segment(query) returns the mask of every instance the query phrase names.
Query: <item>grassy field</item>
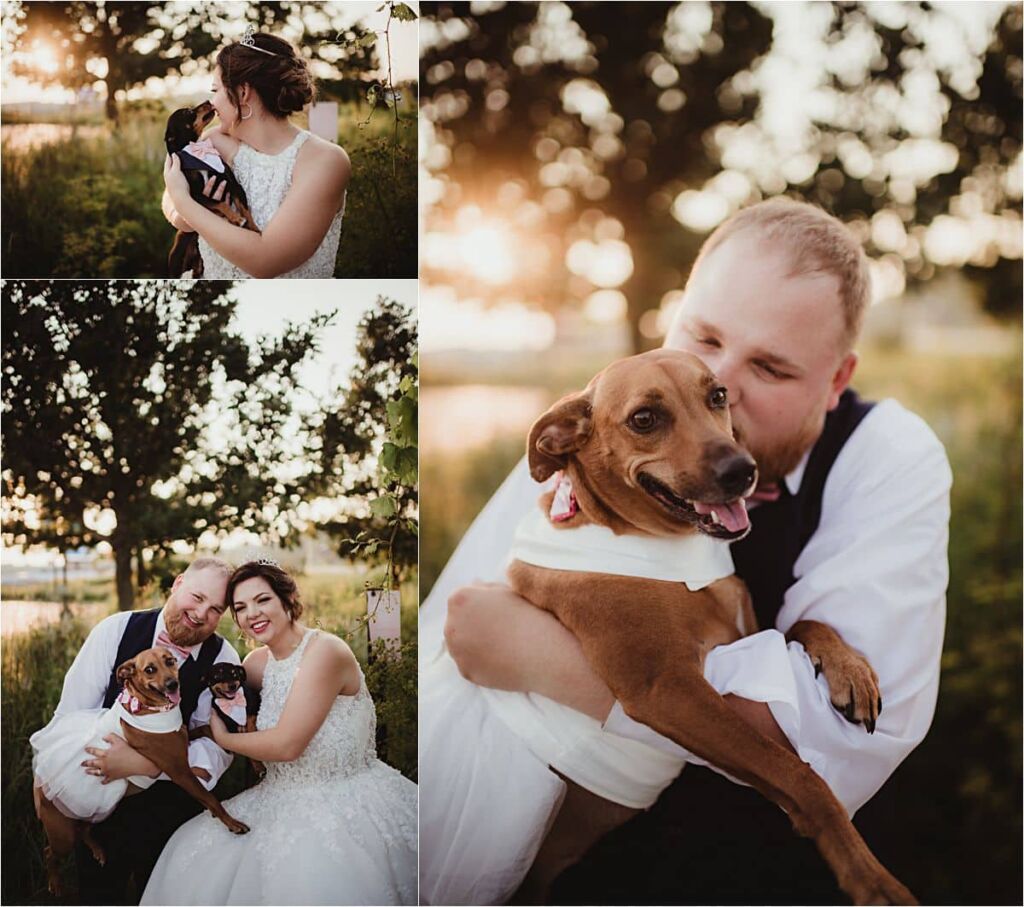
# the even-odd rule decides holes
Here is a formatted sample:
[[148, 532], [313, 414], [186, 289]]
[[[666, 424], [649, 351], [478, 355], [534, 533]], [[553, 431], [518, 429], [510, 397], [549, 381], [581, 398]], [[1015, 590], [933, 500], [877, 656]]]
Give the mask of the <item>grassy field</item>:
[[[0, 204], [4, 277], [111, 278], [163, 277], [174, 231], [161, 214], [164, 121], [170, 111], [152, 103], [125, 110], [120, 131], [99, 123], [71, 124], [36, 147], [9, 137], [3, 141]], [[350, 155], [353, 171], [348, 193], [343, 233], [335, 269], [335, 277], [417, 277], [417, 191], [415, 103], [411, 91], [401, 111], [397, 145], [393, 145], [394, 121], [390, 111], [377, 110], [368, 121], [366, 106], [340, 105], [338, 142]], [[25, 130], [39, 124], [11, 123], [9, 128]], [[304, 115], [295, 123], [306, 126]]]
[[[43, 834], [33, 812], [31, 754], [27, 737], [49, 721], [61, 693], [64, 674], [89, 631], [83, 621], [71, 620], [45, 626], [4, 640], [0, 661], [4, 718], [0, 724], [0, 763], [2, 767], [2, 849], [4, 868], [0, 890], [0, 902], [7, 904], [53, 903], [45, 891], [45, 873], [42, 861]], [[364, 583], [379, 580], [377, 573], [358, 569], [346, 576], [324, 575], [297, 577], [305, 606], [302, 621], [346, 638], [363, 665], [378, 714], [378, 755], [416, 780], [417, 723], [416, 718], [416, 574], [402, 583], [402, 654], [397, 660], [378, 647], [368, 661], [365, 626], [361, 619], [365, 614]], [[237, 759], [218, 785], [217, 793], [224, 800], [243, 789], [244, 761]], [[219, 630], [243, 657], [250, 648], [229, 617], [223, 618]], [[89, 591], [98, 601], [104, 586], [111, 613], [115, 610], [112, 583], [89, 583]], [[140, 609], [163, 603], [155, 590], [138, 601]], [[52, 587], [43, 586], [35, 591], [43, 599], [52, 599]], [[74, 880], [70, 857], [65, 868], [68, 881]], [[25, 587], [16, 587], [18, 598], [28, 598]]]
[[[930, 734], [899, 771], [900, 837], [907, 846], [892, 869], [924, 903], [1021, 903], [1021, 604], [1022, 598], [1021, 359], [950, 357], [871, 350], [864, 354], [855, 385], [868, 398], [895, 397], [926, 419], [946, 446], [954, 474], [950, 531], [948, 612], [938, 708]], [[517, 433], [461, 455], [431, 456], [427, 450], [421, 460], [421, 573], [424, 598], [467, 526], [524, 451], [525, 438]], [[490, 376], [492, 382], [545, 387], [551, 398], [580, 387], [605, 362], [575, 362], [549, 357], [559, 372], [540, 376], [533, 361], [509, 374]], [[432, 374], [427, 363], [423, 387], [457, 383], [458, 375]]]

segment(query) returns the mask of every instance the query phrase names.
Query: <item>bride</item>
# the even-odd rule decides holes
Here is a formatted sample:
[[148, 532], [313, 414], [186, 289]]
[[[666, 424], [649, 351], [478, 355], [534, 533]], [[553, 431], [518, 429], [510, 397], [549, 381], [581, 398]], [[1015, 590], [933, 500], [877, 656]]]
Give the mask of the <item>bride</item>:
[[299, 624], [302, 607], [295, 581], [275, 563], [263, 560], [242, 564], [228, 581], [227, 600], [240, 629], [262, 645], [244, 659], [249, 684], [263, 691], [256, 732], [231, 734], [214, 712], [210, 720], [214, 739], [225, 749], [265, 762], [268, 771], [261, 783], [226, 802], [231, 814], [251, 827], [249, 835], [235, 836], [207, 812], [182, 825], [164, 848], [143, 895], [141, 904], [412, 904], [416, 902], [417, 840], [417, 786], [375, 757], [375, 711], [359, 667], [350, 649], [337, 637]]
[[[247, 277], [330, 278], [334, 273], [351, 166], [345, 150], [293, 125], [287, 118], [314, 100], [314, 81], [305, 61], [287, 41], [271, 35], [247, 33], [239, 42], [227, 45], [218, 53], [213, 80], [211, 101], [222, 124], [202, 136], [231, 167], [245, 191], [259, 233], [234, 226], [193, 199], [176, 154], [165, 161], [163, 211], [169, 222], [179, 230], [198, 232], [205, 278], [242, 279]], [[216, 192], [224, 193], [223, 181]]]

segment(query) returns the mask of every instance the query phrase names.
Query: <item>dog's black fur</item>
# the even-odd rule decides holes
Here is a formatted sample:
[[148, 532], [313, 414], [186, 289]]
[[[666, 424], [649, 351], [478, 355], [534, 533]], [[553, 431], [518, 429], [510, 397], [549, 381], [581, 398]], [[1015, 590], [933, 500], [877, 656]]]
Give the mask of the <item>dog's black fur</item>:
[[[203, 685], [209, 688], [214, 700], [213, 707], [224, 722], [229, 731], [235, 733], [245, 729], [240, 727], [232, 718], [224, 713], [215, 702], [218, 697], [231, 698], [246, 679], [246, 672], [244, 667], [227, 662], [217, 662], [202, 678]], [[247, 716], [255, 716], [259, 709], [260, 699], [259, 691], [244, 686]]]
[[[165, 134], [165, 143], [168, 154], [178, 155], [182, 170], [188, 182], [192, 198], [236, 225], [258, 232], [249, 209], [246, 194], [226, 162], [224, 172], [219, 173], [183, 150], [190, 143], [199, 140], [203, 130], [214, 117], [214, 110], [210, 102], [204, 102], [194, 108], [184, 108], [174, 111], [168, 119]], [[203, 263], [198, 249], [197, 234], [178, 231], [168, 257], [168, 277], [179, 277], [188, 270], [194, 278], [202, 277]], [[202, 193], [209, 177], [217, 179], [214, 190], [222, 180], [226, 185], [223, 199], [218, 202]]]

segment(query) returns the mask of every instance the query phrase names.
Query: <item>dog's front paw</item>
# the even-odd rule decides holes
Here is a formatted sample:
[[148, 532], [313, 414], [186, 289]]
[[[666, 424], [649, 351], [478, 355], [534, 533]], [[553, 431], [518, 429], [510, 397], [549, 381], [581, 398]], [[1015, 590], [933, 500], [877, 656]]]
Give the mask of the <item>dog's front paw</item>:
[[247, 825], [239, 821], [229, 817], [226, 823], [231, 832], [239, 835], [248, 833], [250, 829]]
[[868, 733], [873, 733], [882, 707], [878, 678], [867, 659], [848, 648], [826, 652], [808, 652], [815, 669], [816, 676], [823, 673], [829, 687], [831, 704], [850, 722], [863, 724]]

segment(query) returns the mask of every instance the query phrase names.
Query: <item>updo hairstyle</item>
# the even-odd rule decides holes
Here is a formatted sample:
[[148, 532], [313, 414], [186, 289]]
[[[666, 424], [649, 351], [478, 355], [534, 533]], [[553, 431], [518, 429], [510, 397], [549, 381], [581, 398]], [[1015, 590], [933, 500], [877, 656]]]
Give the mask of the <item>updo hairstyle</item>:
[[249, 84], [257, 94], [266, 110], [277, 119], [299, 111], [312, 102], [315, 96], [314, 80], [307, 63], [286, 40], [268, 34], [258, 33], [253, 36], [253, 44], [270, 53], [265, 53], [240, 43], [231, 43], [222, 48], [217, 57], [216, 63], [220, 70], [222, 83], [240, 119], [242, 115], [237, 93], [242, 85]]

